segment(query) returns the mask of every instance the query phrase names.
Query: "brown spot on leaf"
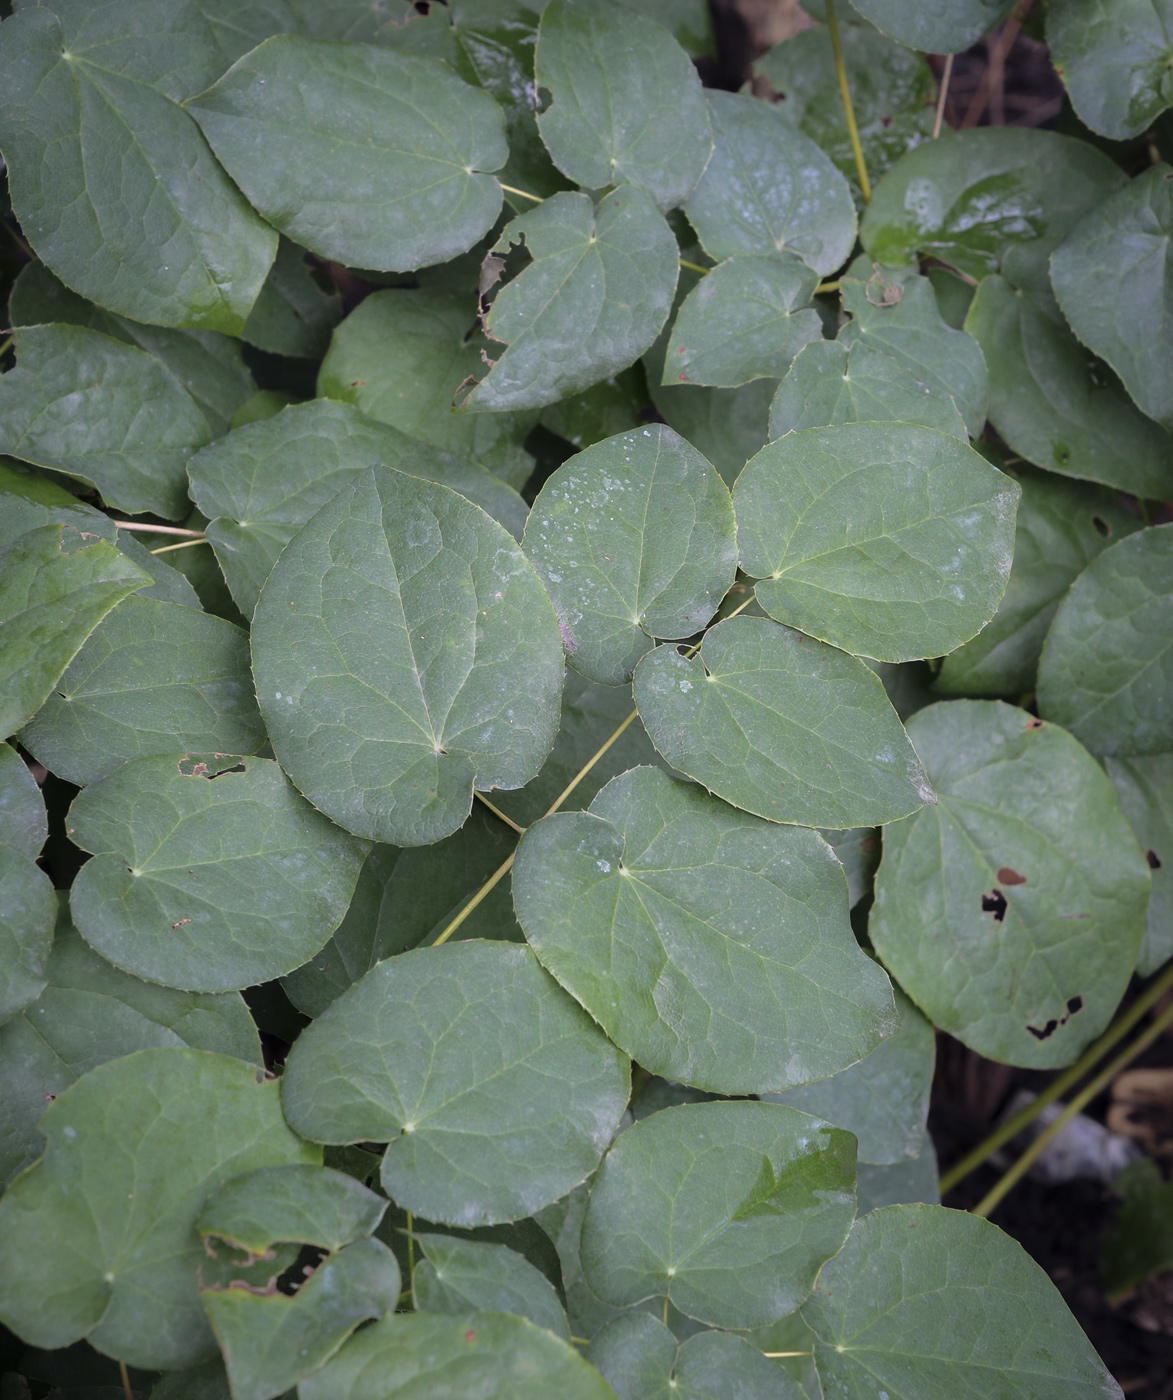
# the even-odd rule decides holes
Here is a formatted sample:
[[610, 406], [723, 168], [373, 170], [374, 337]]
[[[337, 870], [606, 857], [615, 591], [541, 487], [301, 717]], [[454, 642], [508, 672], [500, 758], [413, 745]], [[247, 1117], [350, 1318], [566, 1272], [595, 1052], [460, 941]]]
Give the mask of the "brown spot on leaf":
[[176, 922], [171, 925], [173, 931], [193, 921], [190, 917], [185, 917]]
[[1150, 848], [1145, 853], [1146, 860], [1151, 870], [1158, 870], [1162, 868], [1162, 862], [1154, 850]]
[[1001, 884], [1009, 886], [1015, 886], [1027, 883], [1027, 878], [1008, 866], [1003, 866], [997, 872], [997, 878]]

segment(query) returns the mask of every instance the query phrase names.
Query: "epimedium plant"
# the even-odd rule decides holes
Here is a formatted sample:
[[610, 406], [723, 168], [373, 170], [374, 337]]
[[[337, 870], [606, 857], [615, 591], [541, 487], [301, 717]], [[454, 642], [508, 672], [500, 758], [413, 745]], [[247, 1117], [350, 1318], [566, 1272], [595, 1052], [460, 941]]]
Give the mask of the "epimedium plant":
[[[1173, 172], [1135, 145], [1167, 105], [1168, 42], [1129, 1], [1052, 0], [1047, 26], [1082, 132], [942, 128], [926, 52], [960, 51], [1008, 14], [1002, 0], [856, 0], [762, 58], [751, 94], [704, 90], [692, 61], [711, 41], [697, 0], [460, 0], [429, 6], [352, 0], [22, 0], [0, 27], [0, 135], [12, 212], [30, 252], [9, 299], [16, 361], [0, 379], [0, 886], [0, 1314], [20, 1376], [63, 1389], [114, 1384], [156, 1400], [373, 1400], [406, 1395], [864, 1397], [1023, 1393], [1045, 1400], [1121, 1394], [1041, 1269], [982, 1216], [943, 1209], [926, 1121], [936, 1025], [995, 1061], [1047, 1069], [1088, 1064], [1134, 973], [1154, 975], [1173, 955], [1166, 863], [1173, 858], [1173, 527], [1149, 523], [1173, 490], [1167, 277]], [[63, 831], [84, 862], [66, 891], [37, 863], [69, 793]], [[250, 367], [296, 362], [316, 374], [316, 397], [257, 387]], [[1159, 997], [1167, 972], [1106, 1036], [1111, 1044]], [[294, 1044], [266, 1074], [258, 1027]], [[529, 488], [537, 442], [562, 461]]]

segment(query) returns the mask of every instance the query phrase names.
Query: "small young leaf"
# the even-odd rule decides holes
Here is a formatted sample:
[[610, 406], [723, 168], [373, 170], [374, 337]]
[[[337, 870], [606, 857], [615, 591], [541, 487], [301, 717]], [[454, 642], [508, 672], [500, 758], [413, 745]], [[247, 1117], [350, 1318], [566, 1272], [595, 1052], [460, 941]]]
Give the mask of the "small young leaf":
[[474, 1309], [522, 1316], [568, 1341], [569, 1331], [565, 1311], [552, 1284], [533, 1265], [507, 1246], [430, 1233], [416, 1233], [414, 1238], [424, 1257], [413, 1274], [413, 1299], [417, 1311], [461, 1316]]
[[893, 662], [945, 654], [980, 631], [1001, 602], [1012, 560], [1017, 484], [953, 437], [911, 424], [845, 424], [793, 433], [767, 445], [739, 476], [735, 495], [741, 567], [757, 581], [756, 598], [770, 616], [850, 652]]
[[463, 82], [440, 60], [358, 44], [339, 45], [291, 35], [277, 35], [238, 61], [216, 84], [186, 104], [218, 158], [249, 199], [280, 232], [322, 257], [365, 268], [400, 272], [445, 261], [470, 249], [491, 227], [501, 207], [501, 188], [489, 172], [502, 167], [508, 155], [502, 113], [489, 96]]
[[1012, 6], [1012, 0], [868, 0], [852, 0], [853, 8], [885, 34], [911, 48], [933, 53], [955, 53], [968, 49], [989, 30], [1005, 18]]
[[1069, 729], [1091, 753], [1121, 757], [1161, 753], [1173, 748], [1173, 526], [1142, 530], [1105, 550], [1081, 573], [1060, 605], [1048, 633], [1039, 664], [1039, 705], [1041, 715]]
[[601, 1298], [617, 1306], [629, 1306], [651, 1296], [666, 1296], [688, 1316], [721, 1328], [762, 1326], [795, 1309], [810, 1291], [819, 1267], [839, 1250], [854, 1216], [855, 1143], [851, 1135], [788, 1107], [744, 1101], [686, 1105], [659, 1112], [622, 1133], [605, 1159], [593, 1185], [582, 1233], [582, 1258], [588, 1283]]
[[1101, 767], [1065, 731], [1000, 702], [958, 701], [933, 705], [913, 717], [908, 728], [938, 793], [937, 805], [887, 829], [868, 934], [885, 965], [932, 1022], [987, 1058], [1039, 1069], [1068, 1065], [1107, 1025], [1127, 985], [1143, 938], [1150, 883], [1146, 864]]
[[390, 1140], [382, 1165], [382, 1184], [401, 1206], [428, 1219], [466, 1226], [522, 1218], [566, 1193], [592, 1172], [618, 1124], [629, 1094], [628, 1062], [548, 975], [527, 948], [474, 940], [406, 953], [379, 964], [303, 1032], [290, 1055], [282, 1084], [285, 1113], [297, 1130], [312, 1139], [338, 1144]]
[[652, 768], [637, 768], [611, 781], [585, 813], [557, 813], [529, 829], [519, 847], [513, 886], [518, 916], [529, 942], [545, 965], [615, 1041], [647, 1070], [708, 1090], [732, 1094], [778, 1089], [834, 1073], [866, 1055], [896, 1027], [890, 989], [880, 969], [862, 953], [851, 934], [842, 872], [825, 843], [814, 832], [762, 822]]
[[840, 828], [894, 821], [933, 800], [932, 789], [877, 676], [863, 662], [764, 618], [735, 618], [711, 628], [696, 658], [688, 660], [673, 646], [658, 647], [641, 661], [635, 672], [635, 701], [654, 744], [667, 761], [734, 805], [773, 821]]
[[1095, 132], [1119, 142], [1142, 134], [1173, 101], [1169, 75], [1173, 57], [1170, 8], [1163, 0], [1070, 0], [1047, 11], [1046, 37], [1053, 63], [1062, 78], [1071, 102], [1080, 119]]
[[1137, 964], [1138, 976], [1149, 977], [1173, 957], [1173, 783], [1173, 755], [1163, 754], [1144, 758], [1107, 760], [1105, 765], [1121, 807], [1145, 855], [1151, 872], [1152, 892], [1148, 908], [1146, 933]]
[[228, 991], [261, 982], [297, 968], [342, 920], [356, 883], [366, 847], [338, 829], [300, 797], [275, 763], [264, 759], [220, 755], [151, 757], [134, 760], [83, 791], [70, 808], [68, 834], [84, 849], [95, 853], [72, 884], [71, 907], [80, 932], [99, 953], [126, 971], [164, 985], [199, 991]]
[[33, 860], [39, 856], [46, 840], [48, 828], [45, 804], [38, 784], [28, 766], [10, 744], [0, 744], [0, 843]]
[[[533, 567], [503, 528], [450, 489], [381, 467], [365, 471], [328, 502], [286, 547], [260, 596], [251, 633], [258, 695], [279, 762], [320, 810], [356, 834], [399, 846], [428, 844], [454, 832], [468, 816], [474, 788], [520, 787], [537, 774], [556, 736], [564, 661], [558, 621]], [[523, 673], [527, 682], [519, 693], [514, 682]]]

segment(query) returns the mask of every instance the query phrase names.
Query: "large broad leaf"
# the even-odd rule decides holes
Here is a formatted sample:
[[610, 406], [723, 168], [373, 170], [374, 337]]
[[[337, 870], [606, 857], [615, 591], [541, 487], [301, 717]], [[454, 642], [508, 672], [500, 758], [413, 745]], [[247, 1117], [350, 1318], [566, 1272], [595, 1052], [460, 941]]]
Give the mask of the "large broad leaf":
[[72, 525], [45, 524], [20, 535], [0, 556], [0, 730], [7, 737], [34, 716], [78, 651], [100, 622], [123, 598], [149, 582], [149, 576], [123, 556], [113, 545]]
[[687, 1105], [658, 1112], [621, 1134], [594, 1181], [583, 1227], [582, 1256], [587, 1282], [600, 1298], [617, 1306], [630, 1306], [650, 1296], [666, 1297], [688, 1316], [721, 1328], [762, 1326], [795, 1309], [810, 1291], [819, 1267], [839, 1250], [854, 1216], [855, 1143], [850, 1134], [785, 1106], [742, 1101]]
[[489, 96], [463, 82], [440, 60], [363, 45], [338, 45], [290, 35], [272, 37], [239, 61], [215, 85], [187, 104], [220, 161], [257, 209], [284, 235], [323, 257], [363, 268], [401, 271], [446, 261], [472, 247], [491, 227], [501, 207], [501, 188], [491, 175], [508, 157], [502, 112]]
[[1018, 485], [952, 436], [919, 426], [868, 422], [791, 433], [765, 447], [740, 474], [735, 495], [741, 567], [756, 579], [755, 596], [770, 616], [850, 652], [893, 662], [945, 654], [980, 631], [993, 615], [1003, 595], [1012, 559]]
[[1039, 703], [1042, 716], [1066, 727], [1093, 753], [1123, 757], [1173, 751], [1173, 528], [1166, 526], [1142, 531], [1118, 542], [1098, 556], [1074, 583], [1052, 621], [1039, 664]]
[[989, 1059], [1038, 1068], [1065, 1066], [1106, 1026], [1127, 985], [1143, 938], [1150, 883], [1146, 864], [1101, 767], [1064, 731], [1000, 702], [956, 701], [923, 709], [908, 724], [938, 795], [938, 805], [887, 829], [868, 931], [878, 955], [932, 1022]]
[[189, 466], [193, 493], [200, 510], [209, 518], [207, 533], [238, 607], [246, 617], [252, 616], [261, 588], [285, 545], [328, 500], [369, 466], [379, 464], [446, 484], [486, 510], [518, 538], [525, 524], [526, 507], [514, 491], [482, 467], [367, 418], [347, 404], [321, 399], [286, 407], [272, 418], [245, 426], [196, 455]]
[[21, 733], [21, 743], [53, 773], [78, 786], [94, 782], [131, 759], [175, 751], [253, 753], [267, 740], [253, 692], [247, 634], [232, 624], [189, 607], [131, 596], [106, 617], [74, 658], [43, 707]]
[[418, 1311], [462, 1316], [472, 1309], [519, 1315], [569, 1341], [569, 1331], [565, 1311], [552, 1284], [542, 1273], [519, 1254], [505, 1245], [429, 1233], [417, 1233], [414, 1238], [425, 1259], [416, 1266], [412, 1281], [414, 1305]]
[[711, 464], [667, 426], [652, 425], [612, 437], [571, 458], [545, 482], [527, 522], [523, 545], [557, 610], [570, 663], [589, 679], [613, 685], [629, 682], [636, 663], [657, 639], [693, 636], [710, 622], [736, 573], [736, 530], [729, 493]]
[[1062, 78], [1073, 107], [1084, 124], [1104, 136], [1120, 141], [1142, 134], [1173, 101], [1173, 79], [1169, 76], [1173, 58], [1173, 12], [1166, 0], [1069, 0], [1048, 10], [1046, 35], [1052, 61]]
[[1076, 335], [1119, 374], [1130, 395], [1145, 414], [1173, 428], [1173, 274], [1173, 167], [1156, 165], [1084, 216], [1055, 252], [1052, 261], [1052, 281], [1057, 298]]
[[665, 358], [663, 377], [667, 383], [690, 383], [733, 388], [759, 378], [777, 378], [784, 375], [801, 347], [822, 337], [822, 320], [809, 304], [818, 276], [794, 254], [769, 256], [735, 255], [709, 271], [684, 301], [675, 319]]
[[566, 1342], [528, 1320], [496, 1312], [468, 1312], [458, 1317], [423, 1313], [405, 1314], [379, 1321], [356, 1336], [322, 1372], [299, 1386], [300, 1400], [411, 1400], [426, 1396], [430, 1400], [465, 1400], [474, 1394], [520, 1400], [615, 1400], [614, 1393], [598, 1373]]
[[990, 371], [988, 414], [991, 424], [1016, 453], [1048, 470], [1161, 499], [1173, 493], [1173, 437], [1138, 411], [1111, 370], [1076, 341], [1059, 313], [1033, 292], [1015, 289], [1002, 276], [990, 275], [981, 282], [964, 323], [983, 348]]
[[319, 1150], [297, 1139], [282, 1120], [278, 1086], [238, 1059], [195, 1049], [147, 1049], [94, 1069], [50, 1104], [40, 1123], [49, 1144], [44, 1158], [10, 1187], [0, 1203], [0, 1239], [7, 1262], [0, 1284], [0, 1319], [33, 1346], [59, 1348], [85, 1337], [102, 1352], [141, 1367], [175, 1369], [214, 1355], [215, 1345], [199, 1299], [198, 1276], [204, 1253], [195, 1225], [207, 1195], [227, 1177], [268, 1165], [319, 1161]]
[[134, 760], [85, 790], [70, 807], [68, 833], [81, 848], [96, 853], [77, 876], [71, 891], [72, 914], [85, 939], [119, 968], [158, 983], [194, 991], [225, 991], [262, 982], [299, 966], [342, 919], [354, 889], [366, 847], [337, 828], [299, 796], [275, 763], [263, 759], [220, 755], [151, 757]]
[[176, 520], [187, 513], [186, 468], [191, 454], [210, 439], [205, 415], [168, 370], [155, 357], [110, 337], [77, 326], [53, 325], [30, 328], [20, 333], [18, 366], [0, 379], [0, 452], [74, 476], [97, 488], [107, 505], [132, 513], [149, 511]]
[[1099, 486], [1072, 481], [1024, 467], [1015, 469], [1022, 493], [1017, 511], [1013, 561], [1005, 594], [992, 621], [978, 635], [945, 658], [933, 684], [938, 692], [1017, 699], [1034, 688], [1038, 660], [1046, 634], [1059, 602], [1081, 571], [1113, 540], [1136, 531], [1140, 522], [1122, 507], [1115, 494]]
[[24, 233], [46, 264], [78, 293], [137, 321], [239, 334], [277, 250], [276, 234], [255, 213], [212, 156], [198, 129], [176, 102], [214, 78], [219, 66], [211, 38], [199, 33], [188, 5], [128, 4], [95, 6], [64, 0], [53, 9], [31, 6], [5, 21], [0, 48], [0, 126], [13, 206]]
[[537, 774], [556, 736], [564, 662], [558, 621], [535, 572], [508, 533], [453, 490], [394, 471], [376, 467], [363, 473], [323, 507], [284, 550], [256, 605], [252, 638], [258, 696], [278, 760], [319, 809], [354, 833], [396, 845], [429, 844], [455, 831], [469, 815], [473, 789], [519, 788]]
[[631, 1312], [615, 1319], [593, 1338], [585, 1356], [625, 1400], [710, 1400], [721, 1395], [736, 1395], [739, 1400], [806, 1400], [803, 1389], [744, 1339], [715, 1331], [700, 1332], [681, 1343], [665, 1325], [646, 1312]]
[[976, 279], [999, 271], [1014, 285], [1049, 295], [1048, 258], [1080, 216], [1126, 185], [1126, 176], [1108, 156], [1083, 142], [1047, 131], [1006, 127], [985, 127], [954, 133], [945, 127], [939, 140], [926, 143], [899, 160], [879, 183], [859, 229], [865, 250], [882, 263], [901, 268], [919, 256], [934, 257]]
[[47, 836], [47, 818], [44, 800], [37, 782], [28, 766], [10, 744], [0, 744], [0, 843], [33, 860], [39, 856]]
[[883, 32], [908, 47], [930, 53], [952, 53], [968, 49], [990, 29], [1004, 18], [1012, 7], [1011, 0], [858, 0], [852, 0], [853, 8]]
[[549, 970], [641, 1067], [691, 1085], [728, 1094], [758, 1093], [824, 1077], [867, 1055], [896, 1025], [889, 986], [880, 969], [863, 954], [851, 933], [843, 872], [826, 844], [815, 832], [763, 822], [653, 768], [639, 767], [615, 779], [598, 795], [588, 812], [555, 814], [528, 830], [520, 846], [513, 878], [515, 905], [528, 940]]
[[48, 984], [35, 1001], [0, 1029], [0, 1186], [41, 1156], [45, 1144], [37, 1125], [47, 1105], [90, 1069], [141, 1049], [187, 1046], [227, 1054], [257, 1066], [263, 1061], [256, 1026], [238, 994], [192, 994], [149, 984], [122, 972], [98, 956], [73, 929], [64, 896], [44, 975]]
[[454, 415], [453, 396], [469, 377], [483, 370], [489, 343], [476, 329], [476, 297], [439, 288], [424, 287], [412, 290], [388, 290], [368, 296], [337, 329], [319, 375], [318, 393], [354, 404], [370, 418], [476, 462], [520, 488], [533, 469], [533, 461], [521, 445], [537, 420], [537, 411]]
[[339, 1144], [390, 1140], [382, 1165], [382, 1184], [401, 1206], [428, 1219], [466, 1226], [521, 1218], [562, 1196], [592, 1172], [617, 1126], [629, 1093], [629, 1062], [542, 969], [527, 947], [474, 940], [405, 954], [379, 964], [303, 1032], [290, 1056], [282, 1083], [285, 1114], [297, 1130], [311, 1139]]
[[701, 83], [686, 53], [660, 25], [615, 0], [554, 0], [544, 8], [535, 58], [535, 82], [550, 94], [550, 102], [538, 118], [539, 131], [557, 167], [579, 185], [593, 190], [626, 183], [640, 187], [665, 211], [683, 202], [701, 177], [712, 150], [712, 137]]
[[36, 999], [46, 985], [46, 961], [49, 954], [56, 911], [56, 899], [51, 881], [31, 857], [16, 847], [0, 842], [0, 1025]]
[[788, 1104], [855, 1134], [860, 1162], [884, 1165], [918, 1158], [924, 1146], [930, 1092], [935, 1066], [935, 1039], [932, 1026], [899, 989], [895, 991], [900, 1027], [860, 1062], [827, 1079], [766, 1097], [768, 1101]]
[[635, 700], [653, 743], [668, 762], [736, 806], [772, 820], [838, 829], [897, 820], [934, 799], [931, 787], [877, 676], [863, 662], [766, 619], [735, 617], [710, 630], [696, 658], [687, 658], [674, 646], [660, 646], [641, 661], [635, 673]]
[[825, 1393], [848, 1400], [872, 1400], [883, 1391], [907, 1400], [938, 1400], [944, 1396], [976, 1400], [998, 1393], [1041, 1400], [1121, 1400], [1122, 1394], [1043, 1270], [1014, 1241], [984, 1219], [938, 1206], [888, 1206], [857, 1222], [843, 1251], [822, 1269], [815, 1292], [801, 1314], [816, 1332], [815, 1362]]
[[1151, 873], [1152, 891], [1148, 909], [1146, 934], [1137, 963], [1138, 975], [1147, 977], [1164, 965], [1173, 954], [1173, 795], [1173, 755], [1164, 754], [1143, 758], [1106, 760], [1106, 767], [1121, 807], [1145, 853]]
[[850, 188], [827, 154], [765, 103], [747, 96], [708, 90], [707, 95], [715, 140], [713, 155], [684, 209], [706, 252], [718, 262], [739, 253], [772, 255], [785, 250], [795, 253], [821, 275], [830, 274], [845, 261], [855, 240], [856, 220]]
[[523, 241], [533, 261], [498, 292], [484, 323], [489, 339], [505, 343], [505, 350], [463, 402], [470, 409], [497, 411], [537, 408], [583, 390], [599, 380], [628, 367], [651, 346], [666, 321], [676, 287], [679, 249], [668, 225], [648, 196], [632, 185], [613, 190], [596, 207], [584, 193], [559, 193], [507, 225], [493, 251], [499, 256]]

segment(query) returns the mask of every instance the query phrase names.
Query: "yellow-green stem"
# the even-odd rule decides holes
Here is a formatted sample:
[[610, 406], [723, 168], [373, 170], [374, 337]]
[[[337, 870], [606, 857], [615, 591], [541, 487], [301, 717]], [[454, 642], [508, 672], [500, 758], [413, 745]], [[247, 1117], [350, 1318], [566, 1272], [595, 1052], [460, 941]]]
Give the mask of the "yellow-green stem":
[[681, 258], [679, 261], [679, 265], [684, 268], [698, 273], [705, 276], [711, 270], [700, 265]]
[[528, 192], [505, 184], [499, 181], [500, 188], [505, 192], [539, 203], [543, 202], [544, 197], [533, 195]]
[[127, 1367], [125, 1361], [120, 1360], [118, 1364], [125, 1398], [125, 1400], [133, 1400], [133, 1396]]
[[181, 527], [128, 521], [112, 519], [111, 523], [120, 529], [124, 529], [133, 532], [143, 532], [164, 534], [192, 538], [204, 538], [203, 531]]
[[833, 0], [826, 0], [826, 14], [835, 60], [838, 80], [844, 106], [849, 136], [856, 165], [860, 186], [865, 202], [871, 203], [872, 191], [858, 129], [845, 66]]
[[515, 858], [515, 852], [510, 855], [461, 910], [454, 917], [437, 938], [432, 946], [442, 946], [451, 936], [508, 872], [512, 868]]
[[201, 536], [198, 538], [185, 540], [180, 542], [161, 547], [150, 551], [154, 555], [159, 555], [163, 553], [170, 552], [206, 543], [208, 543], [206, 536]]
[[413, 1232], [414, 1226], [414, 1219], [412, 1211], [405, 1211], [406, 1222], [408, 1269], [408, 1286], [406, 1292], [410, 1295], [414, 1308], [414, 1236]]
[[948, 54], [946, 58], [939, 92], [934, 124], [933, 136], [934, 140], [939, 138], [942, 126], [946, 102], [954, 64], [954, 54]]
[[839, 292], [841, 285], [841, 281], [835, 280], [821, 283], [815, 288], [815, 294], [821, 294]]
[[521, 826], [501, 810], [480, 791], [474, 791], [474, 796], [494, 815], [520, 835], [524, 832], [525, 828]]

